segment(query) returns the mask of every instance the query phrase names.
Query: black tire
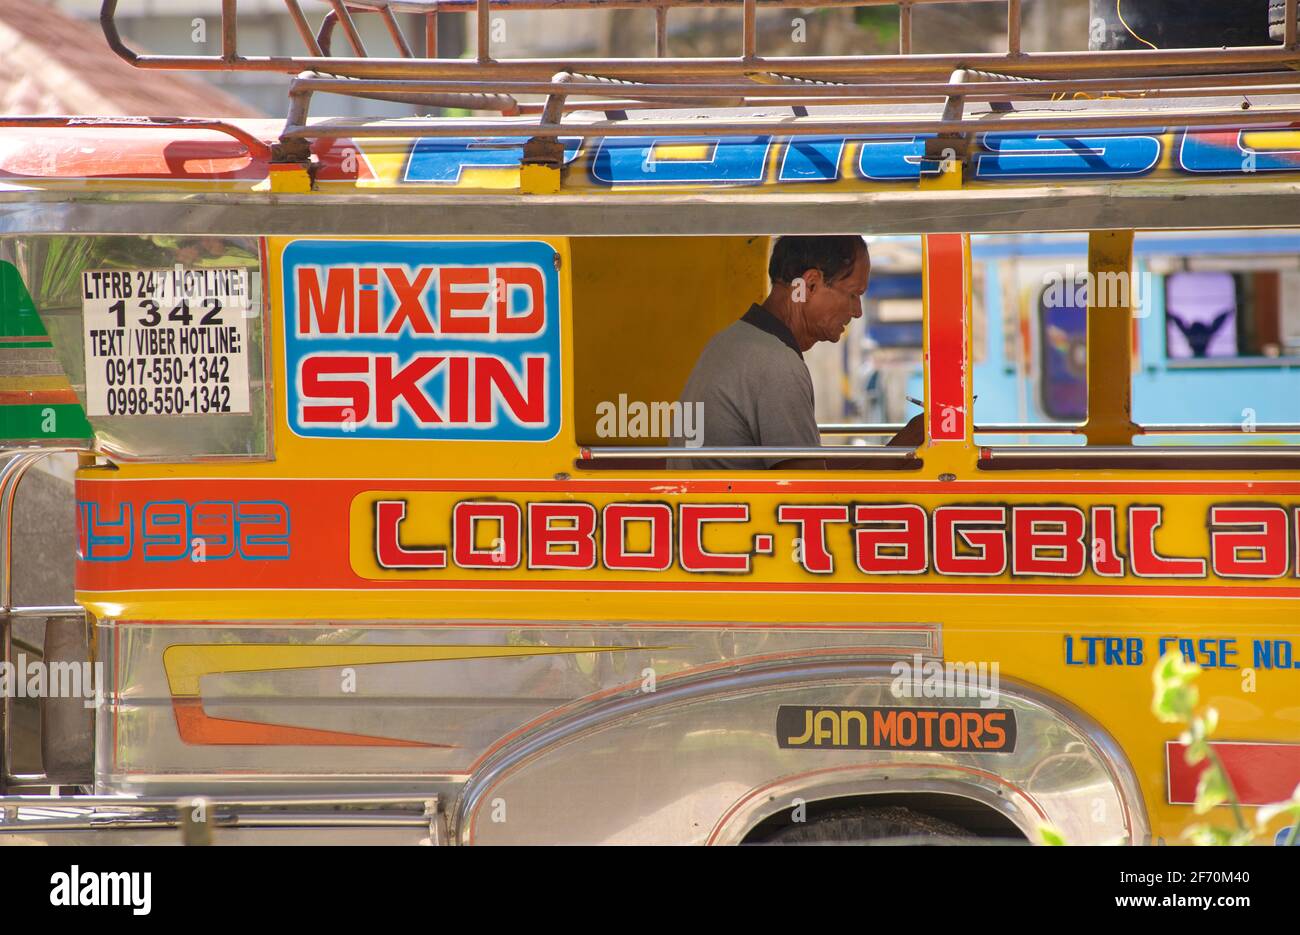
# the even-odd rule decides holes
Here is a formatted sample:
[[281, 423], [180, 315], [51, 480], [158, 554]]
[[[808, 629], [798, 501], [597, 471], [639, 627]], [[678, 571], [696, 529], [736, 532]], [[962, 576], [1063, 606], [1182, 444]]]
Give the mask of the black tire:
[[970, 842], [974, 836], [968, 831], [950, 822], [900, 806], [846, 808], [821, 815], [809, 821], [785, 826], [765, 837], [763, 843], [790, 845], [835, 844], [869, 844], [875, 842], [902, 843], [920, 845], [935, 845]]

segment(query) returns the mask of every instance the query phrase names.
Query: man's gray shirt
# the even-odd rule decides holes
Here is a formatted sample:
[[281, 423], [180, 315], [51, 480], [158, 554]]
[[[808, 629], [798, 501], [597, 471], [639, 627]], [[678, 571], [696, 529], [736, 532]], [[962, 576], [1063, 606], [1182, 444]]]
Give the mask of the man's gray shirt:
[[[702, 403], [702, 444], [707, 447], [817, 447], [821, 443], [816, 421], [813, 383], [803, 356], [787, 326], [757, 303], [739, 320], [714, 336], [704, 348], [682, 392], [681, 401], [685, 404]], [[680, 462], [685, 469], [765, 469], [787, 458], [751, 458], [725, 459], [697, 458]], [[684, 444], [681, 438], [672, 440], [675, 447]]]

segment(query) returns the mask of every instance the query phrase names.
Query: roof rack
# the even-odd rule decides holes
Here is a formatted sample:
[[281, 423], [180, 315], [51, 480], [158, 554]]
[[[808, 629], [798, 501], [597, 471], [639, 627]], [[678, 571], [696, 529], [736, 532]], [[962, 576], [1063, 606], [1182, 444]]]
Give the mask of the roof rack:
[[[1149, 126], [1154, 111], [1162, 125], [1246, 127], [1300, 122], [1300, 95], [1300, 86], [1297, 0], [1286, 0], [1282, 45], [1166, 50], [1028, 52], [1021, 46], [1021, 0], [970, 0], [1006, 3], [1006, 52], [913, 54], [912, 15], [915, 7], [946, 0], [417, 0], [330, 0], [314, 32], [299, 0], [283, 0], [306, 50], [303, 56], [245, 56], [238, 51], [237, 0], [221, 0], [221, 55], [142, 55], [124, 44], [115, 21], [119, 0], [103, 0], [100, 23], [112, 50], [136, 68], [282, 72], [295, 76], [290, 83], [288, 117], [277, 152], [284, 159], [304, 159], [306, 140], [319, 138], [456, 136], [499, 139], [501, 145], [548, 144], [556, 161], [554, 138], [632, 135], [682, 136], [776, 132], [788, 136], [831, 133], [935, 134], [947, 141], [990, 130], [1073, 131]], [[490, 50], [491, 13], [530, 10], [562, 11], [587, 9], [646, 9], [655, 11], [654, 58], [494, 58]], [[757, 11], [771, 9], [882, 6], [899, 6], [898, 54], [841, 56], [765, 57], [758, 53]], [[669, 12], [721, 6], [742, 7], [739, 57], [669, 57]], [[318, 92], [499, 115], [495, 117], [308, 120], [311, 97]], [[478, 41], [474, 59], [417, 57], [396, 14], [423, 17], [423, 49], [435, 49], [439, 12], [474, 14]], [[357, 26], [358, 16], [376, 16], [385, 23], [395, 54], [383, 58], [369, 54]], [[685, 119], [684, 109], [767, 110], [712, 114], [713, 120]], [[1052, 108], [1052, 102], [1103, 99], [1107, 107]], [[335, 54], [334, 30], [341, 31], [352, 54]], [[987, 113], [966, 114], [971, 101], [992, 104]], [[544, 97], [544, 101], [522, 102], [525, 95]], [[1016, 104], [1034, 106], [1031, 112], [1017, 112]]]

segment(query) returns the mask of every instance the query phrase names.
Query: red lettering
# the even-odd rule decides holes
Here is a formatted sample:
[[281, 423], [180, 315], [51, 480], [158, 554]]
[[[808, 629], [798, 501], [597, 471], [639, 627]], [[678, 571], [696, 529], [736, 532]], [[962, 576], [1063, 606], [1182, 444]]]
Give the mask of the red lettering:
[[389, 354], [375, 357], [375, 417], [379, 424], [390, 425], [395, 423], [394, 401], [401, 398], [420, 424], [437, 424], [444, 421], [418, 384], [446, 359], [440, 356], [418, 356], [394, 373], [395, 358]]
[[369, 376], [370, 360], [364, 357], [309, 356], [303, 359], [300, 366], [303, 399], [320, 400], [347, 400], [342, 405], [300, 404], [301, 411], [300, 420], [303, 424], [317, 424], [336, 425], [347, 422], [360, 423], [366, 420], [370, 412], [370, 388], [367, 380], [327, 380], [322, 377], [345, 375]]
[[1128, 519], [1130, 546], [1129, 550], [1131, 567], [1134, 574], [1141, 577], [1205, 577], [1207, 563], [1202, 559], [1163, 557], [1156, 552], [1154, 541], [1155, 530], [1162, 524], [1162, 508], [1158, 506], [1129, 506]]
[[[541, 334], [545, 322], [544, 279], [541, 271], [533, 266], [497, 269], [496, 310], [495, 326], [498, 334]], [[510, 315], [509, 304], [512, 287], [522, 287], [528, 291], [529, 305], [523, 314]]]
[[1027, 507], [1015, 506], [1012, 511], [1013, 574], [1065, 576], [1070, 577], [1082, 575], [1087, 567], [1087, 551], [1084, 541], [1086, 526], [1084, 514], [1080, 509], [1072, 507]]
[[361, 267], [358, 272], [359, 289], [357, 302], [358, 306], [357, 332], [361, 334], [378, 334], [379, 305], [378, 270], [373, 267]]
[[1092, 539], [1090, 550], [1093, 571], [1098, 575], [1110, 577], [1122, 576], [1124, 572], [1124, 561], [1118, 554], [1116, 525], [1115, 520], [1116, 511], [1114, 506], [1094, 506], [1091, 511], [1092, 523]]
[[1285, 576], [1290, 564], [1286, 511], [1280, 507], [1246, 507], [1214, 506], [1210, 512], [1212, 565], [1216, 574], [1225, 577], [1267, 578]]
[[441, 331], [445, 334], [488, 334], [490, 329], [490, 318], [483, 312], [488, 298], [489, 290], [478, 291], [456, 290], [458, 286], [487, 286], [489, 282], [489, 269], [484, 266], [469, 267], [442, 267], [439, 276], [439, 311]]
[[[530, 503], [528, 507], [528, 568], [533, 569], [570, 569], [585, 570], [595, 567], [595, 537], [597, 514], [594, 506], [584, 503]], [[551, 525], [555, 522], [564, 522], [570, 525]]]
[[927, 544], [928, 526], [925, 510], [920, 505], [900, 504], [896, 505], [859, 505], [855, 507], [854, 522], [862, 527], [855, 530], [855, 559], [858, 569], [867, 574], [923, 574], [928, 568]]
[[495, 424], [497, 409], [495, 403], [498, 398], [513, 420], [520, 425], [544, 425], [546, 420], [546, 400], [545, 385], [547, 360], [545, 356], [529, 355], [524, 358], [525, 386], [522, 390], [509, 363], [494, 357], [479, 357], [475, 359], [474, 374], [475, 422]]
[[[520, 562], [521, 514], [520, 505], [510, 502], [476, 501], [461, 501], [453, 508], [453, 555], [456, 565], [463, 568], [496, 569], [516, 568]], [[487, 548], [480, 548], [477, 544], [478, 524], [484, 521], [497, 523], [499, 533]]]
[[[327, 270], [325, 296], [322, 302], [319, 277], [319, 268], [303, 266], [297, 269], [298, 334], [338, 334], [342, 324], [342, 333], [351, 333], [354, 325], [354, 273], [352, 268], [344, 267], [331, 268]], [[312, 328], [313, 318], [316, 328]]]
[[716, 553], [705, 550], [702, 540], [704, 524], [714, 522], [747, 522], [749, 518], [749, 504], [718, 505], [696, 504], [682, 504], [680, 508], [680, 561], [684, 570], [691, 572], [734, 573], [744, 573], [750, 571], [751, 553]]
[[[605, 506], [602, 517], [602, 559], [607, 568], [617, 570], [662, 571], [670, 567], [672, 560], [672, 508], [666, 504], [648, 503], [616, 503]], [[644, 552], [632, 552], [627, 545], [627, 525], [633, 522], [647, 522], [650, 526], [650, 549]]]
[[446, 549], [441, 547], [419, 549], [403, 547], [400, 542], [399, 527], [406, 515], [406, 502], [382, 500], [375, 503], [376, 541], [376, 558], [379, 565], [386, 569], [430, 569], [446, 567]]
[[409, 323], [412, 332], [419, 334], [434, 334], [434, 329], [421, 298], [433, 271], [433, 267], [421, 267], [413, 281], [407, 279], [405, 271], [402, 267], [384, 267], [384, 273], [397, 300], [398, 305], [393, 316], [384, 329], [385, 334], [399, 334], [403, 325]]
[[779, 505], [777, 512], [778, 523], [792, 522], [798, 524], [799, 555], [802, 566], [807, 571], [818, 574], [834, 574], [834, 557], [826, 544], [826, 524], [830, 522], [847, 522], [849, 515], [848, 506], [786, 505]]
[[[974, 507], [952, 506], [938, 508], [934, 511], [935, 541], [935, 570], [941, 575], [1000, 575], [1006, 570], [1007, 559], [1006, 548], [1005, 507]], [[957, 551], [959, 541], [975, 554]]]

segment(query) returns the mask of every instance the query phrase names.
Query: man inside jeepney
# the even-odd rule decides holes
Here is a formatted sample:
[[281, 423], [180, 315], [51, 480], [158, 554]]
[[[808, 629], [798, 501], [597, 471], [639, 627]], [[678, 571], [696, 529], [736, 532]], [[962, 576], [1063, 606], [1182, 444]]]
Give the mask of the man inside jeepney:
[[[769, 263], [770, 293], [759, 303], [753, 304], [740, 319], [714, 336], [703, 349], [680, 396], [682, 404], [698, 404], [703, 416], [702, 446], [719, 448], [779, 447], [784, 448], [821, 448], [821, 438], [816, 419], [813, 382], [803, 354], [819, 342], [839, 342], [852, 320], [860, 317], [870, 274], [870, 258], [866, 243], [859, 235], [837, 236], [783, 236], [774, 243]], [[793, 458], [692, 458], [684, 466], [693, 469], [827, 469], [827, 459], [810, 456]], [[923, 441], [922, 416], [916, 416], [888, 444], [895, 447], [915, 447]], [[859, 464], [837, 460], [836, 467], [855, 467]]]

